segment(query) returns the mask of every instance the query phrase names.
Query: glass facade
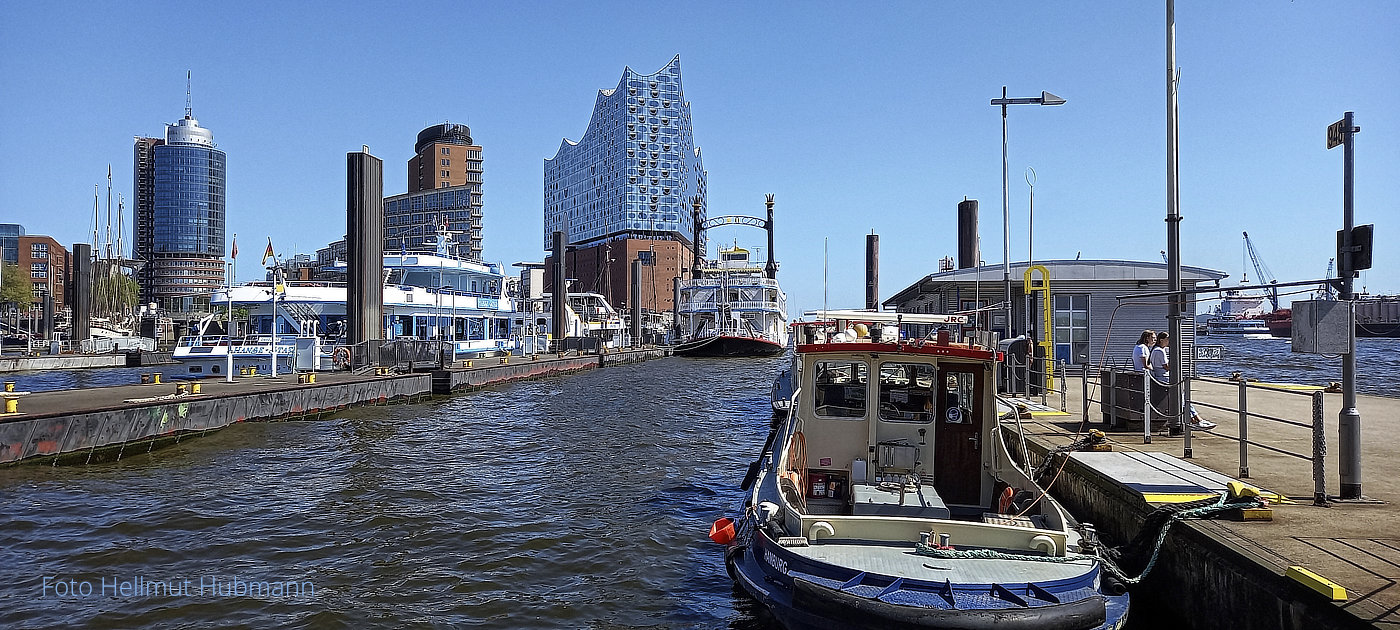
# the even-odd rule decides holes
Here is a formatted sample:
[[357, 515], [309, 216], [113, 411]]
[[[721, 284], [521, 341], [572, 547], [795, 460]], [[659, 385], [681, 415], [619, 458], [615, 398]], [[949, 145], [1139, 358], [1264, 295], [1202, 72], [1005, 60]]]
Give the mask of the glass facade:
[[19, 224], [5, 223], [0, 223], [0, 261], [11, 264], [16, 264], [18, 261], [18, 241], [20, 237], [25, 235], [25, 230], [23, 226]]
[[654, 74], [643, 75], [626, 68], [616, 88], [599, 91], [588, 127], [579, 142], [564, 140], [554, 158], [544, 161], [544, 246], [549, 248], [551, 232], [564, 231], [570, 244], [585, 244], [615, 237], [671, 239], [694, 243], [693, 198], [700, 198], [702, 222], [706, 216], [705, 196], [706, 176], [699, 151], [692, 136], [690, 104], [683, 96], [678, 55]]
[[221, 257], [225, 255], [225, 154], [220, 150], [198, 146], [167, 145], [154, 148], [154, 179], [152, 229], [154, 252], [161, 253], [199, 254]]
[[481, 195], [480, 184], [408, 193], [385, 198], [383, 208], [384, 254], [394, 254], [403, 251], [434, 251], [436, 247], [437, 227], [445, 223], [450, 231], [465, 234], [466, 238], [458, 237], [453, 254], [471, 260], [481, 260]]

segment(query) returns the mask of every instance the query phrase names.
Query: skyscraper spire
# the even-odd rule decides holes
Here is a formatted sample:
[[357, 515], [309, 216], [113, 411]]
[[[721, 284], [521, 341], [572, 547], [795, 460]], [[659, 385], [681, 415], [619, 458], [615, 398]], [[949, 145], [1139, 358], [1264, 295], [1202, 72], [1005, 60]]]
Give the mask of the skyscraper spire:
[[191, 79], [192, 71], [187, 69], [187, 92], [186, 99], [185, 118], [193, 118], [192, 114], [191, 99]]

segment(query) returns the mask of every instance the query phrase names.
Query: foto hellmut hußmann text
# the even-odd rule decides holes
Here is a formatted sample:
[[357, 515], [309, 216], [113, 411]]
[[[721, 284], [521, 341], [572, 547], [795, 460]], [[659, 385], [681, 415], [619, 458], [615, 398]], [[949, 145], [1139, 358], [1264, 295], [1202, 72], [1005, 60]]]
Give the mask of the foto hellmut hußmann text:
[[315, 586], [311, 581], [283, 580], [272, 581], [231, 576], [204, 576], [193, 579], [172, 578], [161, 580], [154, 580], [139, 576], [124, 579], [116, 577], [101, 577], [97, 580], [64, 579], [46, 575], [41, 582], [41, 597], [73, 598], [94, 597], [240, 597], [273, 599], [282, 598], [307, 598], [315, 596]]

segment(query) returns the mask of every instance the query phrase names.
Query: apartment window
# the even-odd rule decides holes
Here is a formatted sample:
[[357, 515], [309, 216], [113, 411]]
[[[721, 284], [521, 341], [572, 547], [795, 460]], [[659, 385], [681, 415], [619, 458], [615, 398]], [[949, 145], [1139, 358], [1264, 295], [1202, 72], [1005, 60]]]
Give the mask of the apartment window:
[[1054, 326], [1055, 360], [1076, 364], [1087, 364], [1089, 351], [1089, 296], [1085, 294], [1055, 294], [1054, 299]]
[[441, 154], [444, 155], [450, 155], [450, 148], [446, 147], [442, 147], [441, 150]]
[[443, 158], [445, 159], [441, 159], [441, 165], [444, 166], [449, 166], [450, 164], [450, 159], [449, 159]]
[[441, 172], [441, 176], [444, 177], [448, 177], [450, 172], [446, 170], [442, 170]]

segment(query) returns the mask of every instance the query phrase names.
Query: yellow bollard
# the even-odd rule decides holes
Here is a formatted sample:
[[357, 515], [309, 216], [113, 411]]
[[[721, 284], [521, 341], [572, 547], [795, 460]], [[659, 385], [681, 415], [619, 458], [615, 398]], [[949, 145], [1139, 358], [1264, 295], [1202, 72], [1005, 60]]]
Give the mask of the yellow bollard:
[[313, 384], [315, 384], [316, 380], [316, 375], [313, 371], [313, 373], [308, 373], [307, 376], [308, 379], [308, 383]]
[[157, 372], [158, 373], [152, 373], [152, 384], [161, 384], [161, 373]]
[[202, 394], [202, 384], [197, 382], [191, 384], [191, 393], [196, 394]]
[[176, 393], [182, 395], [186, 394], [188, 390], [187, 383], [181, 382], [177, 384]]
[[471, 360], [465, 360], [464, 363], [465, 363], [465, 367], [469, 368], [473, 367], [473, 361]]
[[500, 360], [500, 364], [508, 364], [509, 362], [509, 357], [501, 357]]
[[304, 373], [300, 373], [296, 376], [298, 376], [298, 384], [307, 384], [307, 375]]
[[257, 374], [257, 366], [249, 366], [249, 376], [256, 376]]
[[15, 389], [15, 381], [4, 381], [4, 392], [13, 392]]
[[[5, 413], [10, 414], [18, 413], [18, 398], [7, 398], [5, 401]], [[12, 391], [11, 389], [6, 391]]]

